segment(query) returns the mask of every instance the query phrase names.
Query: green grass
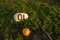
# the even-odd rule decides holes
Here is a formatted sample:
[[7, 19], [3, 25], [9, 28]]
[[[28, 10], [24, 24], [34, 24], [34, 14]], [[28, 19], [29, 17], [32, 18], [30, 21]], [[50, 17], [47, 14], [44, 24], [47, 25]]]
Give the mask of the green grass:
[[[8, 36], [8, 31], [11, 27], [11, 31], [13, 28], [14, 32], [16, 30], [19, 32], [17, 33], [22, 35], [22, 33], [21, 33], [23, 28], [28, 27], [31, 31], [31, 33], [36, 33], [33, 31], [40, 31], [40, 29], [41, 27], [45, 29], [50, 35], [52, 35], [53, 40], [59, 40], [60, 38], [59, 33], [60, 35], [60, 8], [56, 6], [49, 6], [49, 4], [41, 2], [34, 1], [32, 2], [28, 1], [26, 2], [18, 0], [16, 1], [7, 1], [9, 0], [3, 1], [1, 0], [0, 3], [1, 7], [0, 5], [0, 28], [5, 29], [3, 32], [4, 34], [5, 32]], [[19, 13], [23, 13], [23, 12], [27, 13], [29, 16], [30, 17], [26, 20], [24, 20], [20, 22], [15, 22], [14, 17], [13, 19], [14, 14]], [[19, 37], [15, 40], [23, 40], [23, 37]], [[7, 38], [5, 39], [7, 40]], [[34, 38], [35, 38], [35, 37], [34, 36]]]

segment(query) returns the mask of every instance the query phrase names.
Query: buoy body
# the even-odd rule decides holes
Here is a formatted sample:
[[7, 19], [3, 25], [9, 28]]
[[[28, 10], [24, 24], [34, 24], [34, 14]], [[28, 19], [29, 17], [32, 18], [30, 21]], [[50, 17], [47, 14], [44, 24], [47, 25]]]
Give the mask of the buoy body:
[[24, 28], [22, 32], [24, 36], [29, 36], [30, 35], [30, 31], [29, 28]]
[[14, 15], [14, 20], [18, 22], [24, 20], [24, 19], [28, 19], [28, 14], [24, 13], [18, 13]]

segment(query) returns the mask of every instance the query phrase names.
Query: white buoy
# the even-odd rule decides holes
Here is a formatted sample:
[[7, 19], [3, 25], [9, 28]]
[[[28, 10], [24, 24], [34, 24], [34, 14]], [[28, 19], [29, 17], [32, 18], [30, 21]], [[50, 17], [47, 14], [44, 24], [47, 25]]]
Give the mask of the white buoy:
[[18, 22], [24, 20], [24, 19], [28, 19], [28, 14], [24, 13], [16, 13], [14, 16], [14, 20]]

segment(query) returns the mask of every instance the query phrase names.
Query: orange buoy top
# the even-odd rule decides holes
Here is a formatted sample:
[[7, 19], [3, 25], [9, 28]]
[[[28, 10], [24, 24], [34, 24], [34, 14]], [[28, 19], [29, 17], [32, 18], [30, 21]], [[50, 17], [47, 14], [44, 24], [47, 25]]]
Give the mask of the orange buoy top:
[[30, 35], [30, 31], [29, 28], [24, 28], [22, 32], [24, 36], [29, 36]]

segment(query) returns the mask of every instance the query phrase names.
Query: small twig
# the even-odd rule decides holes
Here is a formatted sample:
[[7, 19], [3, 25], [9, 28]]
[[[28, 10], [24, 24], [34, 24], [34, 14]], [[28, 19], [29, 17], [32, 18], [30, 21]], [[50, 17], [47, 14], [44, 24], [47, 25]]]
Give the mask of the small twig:
[[51, 36], [47, 33], [49, 32], [44, 31], [46, 30], [42, 28], [43, 34], [44, 32], [49, 39], [50, 40], [52, 40]]

